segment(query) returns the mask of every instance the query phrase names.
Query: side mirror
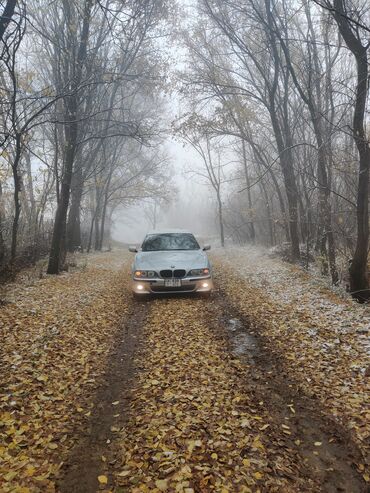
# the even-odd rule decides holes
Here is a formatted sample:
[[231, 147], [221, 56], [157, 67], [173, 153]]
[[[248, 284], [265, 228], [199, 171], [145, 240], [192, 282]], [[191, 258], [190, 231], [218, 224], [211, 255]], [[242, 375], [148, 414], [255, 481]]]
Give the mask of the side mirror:
[[211, 245], [207, 244], [205, 246], [204, 244], [203, 251], [206, 251], [211, 249]]
[[133, 253], [137, 253], [137, 248], [134, 246], [130, 246], [128, 250]]

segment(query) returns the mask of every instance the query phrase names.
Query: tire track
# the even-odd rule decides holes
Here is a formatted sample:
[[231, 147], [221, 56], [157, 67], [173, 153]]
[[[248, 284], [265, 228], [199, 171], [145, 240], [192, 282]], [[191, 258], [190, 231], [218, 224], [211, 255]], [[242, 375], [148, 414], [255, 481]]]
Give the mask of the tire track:
[[99, 489], [98, 476], [103, 475], [114, 465], [118, 446], [116, 442], [119, 430], [124, 426], [127, 420], [131, 391], [135, 377], [134, 355], [141, 343], [142, 330], [151, 307], [148, 303], [132, 303], [127, 316], [118, 329], [111, 352], [107, 360], [106, 371], [96, 396], [94, 410], [90, 419], [89, 429], [85, 436], [80, 437], [68, 460], [64, 466], [63, 476], [57, 488], [61, 493], [94, 493]]

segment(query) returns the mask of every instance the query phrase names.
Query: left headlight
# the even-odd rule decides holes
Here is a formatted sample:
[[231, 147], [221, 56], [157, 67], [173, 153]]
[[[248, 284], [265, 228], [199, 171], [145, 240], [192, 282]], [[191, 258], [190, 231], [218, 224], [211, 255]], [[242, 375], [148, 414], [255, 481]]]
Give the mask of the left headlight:
[[135, 271], [134, 272], [134, 277], [139, 278], [153, 278], [157, 276], [157, 273], [154, 271], [148, 270], [150, 271], [144, 270], [137, 270]]
[[210, 271], [208, 268], [203, 268], [205, 269], [194, 269], [189, 271], [189, 275], [192, 276], [200, 276], [209, 275]]

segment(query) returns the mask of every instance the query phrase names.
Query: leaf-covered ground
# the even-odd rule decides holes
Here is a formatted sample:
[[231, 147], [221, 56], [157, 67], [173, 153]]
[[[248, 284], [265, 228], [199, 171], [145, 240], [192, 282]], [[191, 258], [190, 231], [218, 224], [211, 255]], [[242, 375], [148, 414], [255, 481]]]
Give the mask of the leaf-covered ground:
[[39, 280], [26, 277], [19, 283], [8, 286], [3, 296], [3, 305], [0, 312], [1, 361], [0, 431], [0, 491], [5, 492], [48, 492], [55, 490], [55, 479], [63, 462], [81, 432], [86, 426], [92, 410], [93, 399], [100, 375], [103, 371], [116, 327], [127, 309], [126, 301], [130, 296], [125, 276], [116, 269], [122, 262], [122, 253], [118, 252], [109, 257], [93, 256], [87, 268], [56, 277], [49, 277]]
[[[269, 257], [266, 252], [250, 248], [232, 248], [223, 252], [218, 250], [216, 258], [216, 266], [222, 267], [222, 273], [217, 280], [226, 295], [241, 311], [251, 325], [264, 335], [272, 350], [284, 358], [286, 365], [307, 394], [317, 397], [330, 414], [350, 430], [352, 436], [362, 450], [365, 457], [369, 460], [370, 442], [370, 307], [357, 304], [350, 299], [333, 293], [327, 286], [325, 280], [310, 275], [298, 268]], [[368, 472], [364, 472], [365, 479], [369, 481]], [[359, 468], [366, 469], [362, 463]]]
[[[127, 257], [120, 252], [92, 257], [87, 267], [61, 276], [18, 283], [7, 288], [0, 314], [2, 387], [0, 398], [0, 490], [6, 492], [133, 492], [234, 493], [365, 492], [368, 475], [365, 462], [369, 426], [366, 396], [366, 352], [364, 316], [368, 316], [364, 309], [340, 299], [319, 285], [320, 295], [315, 292], [315, 282], [298, 270], [254, 252], [232, 249], [215, 256], [217, 290], [210, 299], [191, 297], [160, 298], [134, 304], [131, 298]], [[127, 262], [126, 269], [121, 269], [122, 259]]]
[[279, 440], [284, 440], [285, 428], [272, 432], [270, 426], [271, 418], [263, 402], [258, 402], [246, 383], [244, 366], [230, 354], [226, 341], [218, 332], [217, 306], [204, 300], [175, 298], [168, 300], [153, 300], [145, 330], [145, 345], [137, 356], [136, 365], [140, 371], [133, 393], [129, 421], [123, 429], [119, 440], [121, 452], [113, 470], [99, 477], [109, 481], [115, 491], [146, 492], [235, 492], [282, 491], [286, 492], [315, 491], [315, 482], [299, 474], [299, 455], [280, 446]]

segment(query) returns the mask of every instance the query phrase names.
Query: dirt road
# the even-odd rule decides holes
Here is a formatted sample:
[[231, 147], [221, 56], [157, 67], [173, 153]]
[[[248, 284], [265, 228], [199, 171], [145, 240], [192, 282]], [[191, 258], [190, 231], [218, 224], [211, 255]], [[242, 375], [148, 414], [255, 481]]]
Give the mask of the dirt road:
[[[18, 475], [3, 482], [3, 491], [50, 491], [88, 493], [98, 491], [133, 492], [305, 492], [335, 492], [358, 493], [367, 491], [366, 449], [349, 428], [333, 415], [318, 396], [306, 392], [292, 362], [245, 312], [245, 305], [233, 295], [229, 284], [220, 282], [223, 277], [232, 282], [230, 274], [220, 261], [216, 261], [217, 290], [210, 299], [185, 296], [152, 299], [146, 302], [135, 302], [130, 299], [125, 276], [120, 319], [111, 320], [111, 333], [107, 338], [106, 348], [95, 362], [90, 358], [88, 373], [95, 373], [97, 385], [86, 398], [87, 417], [72, 429], [73, 439], [65, 449], [55, 440], [60, 456], [46, 457], [48, 451], [54, 453], [53, 447], [45, 449], [45, 459], [59, 465], [47, 475], [40, 478], [24, 472], [30, 463], [17, 466]], [[108, 299], [105, 306], [100, 306], [99, 316], [103, 318], [114, 300]], [[70, 422], [82, 413], [70, 408], [65, 414]], [[9, 466], [13, 452], [1, 451]], [[40, 454], [31, 467], [43, 466]], [[27, 421], [32, 423], [32, 409], [27, 416]], [[27, 447], [22, 446], [23, 453], [27, 456]], [[111, 276], [118, 276], [113, 268]]]

